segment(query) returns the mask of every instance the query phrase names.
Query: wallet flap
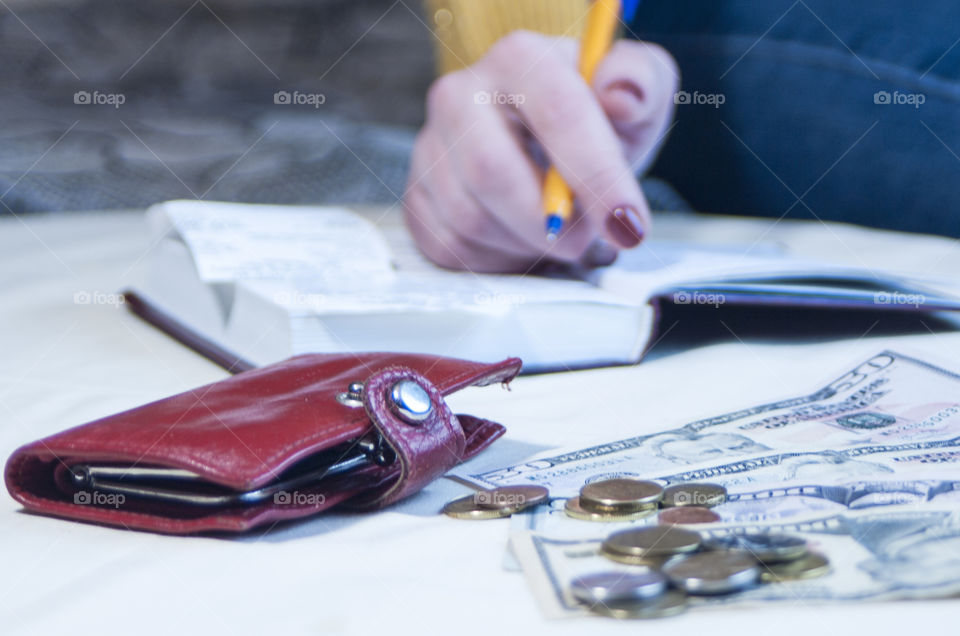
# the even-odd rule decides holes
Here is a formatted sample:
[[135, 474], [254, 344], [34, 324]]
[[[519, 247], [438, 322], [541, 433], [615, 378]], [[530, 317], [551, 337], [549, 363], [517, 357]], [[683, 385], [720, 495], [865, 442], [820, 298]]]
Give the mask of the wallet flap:
[[[366, 503], [372, 506], [388, 504], [419, 490], [431, 481], [441, 476], [464, 459], [466, 444], [464, 431], [436, 388], [425, 378], [409, 368], [396, 367], [381, 371], [368, 379], [363, 390], [364, 407], [374, 425], [395, 453], [400, 472], [398, 478], [389, 488]], [[404, 399], [415, 402], [412, 406], [404, 408]]]

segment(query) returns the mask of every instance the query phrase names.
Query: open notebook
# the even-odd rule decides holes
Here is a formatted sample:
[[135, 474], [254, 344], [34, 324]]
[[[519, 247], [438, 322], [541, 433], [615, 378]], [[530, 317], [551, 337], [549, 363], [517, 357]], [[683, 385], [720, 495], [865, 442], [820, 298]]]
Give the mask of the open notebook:
[[621, 256], [613, 267], [559, 276], [482, 275], [442, 270], [425, 261], [401, 226], [379, 227], [368, 219], [342, 208], [273, 206], [172, 200], [147, 211], [159, 240], [150, 254], [145, 277], [128, 292], [129, 304], [138, 314], [222, 364], [235, 369], [267, 364], [299, 353], [341, 351], [407, 351], [491, 361], [514, 355], [523, 358], [526, 372], [637, 362], [655, 333], [658, 304], [713, 306], [734, 305], [858, 308], [897, 311], [960, 310], [960, 298], [914, 281], [872, 271], [843, 269], [745, 249], [736, 250], [651, 241]]

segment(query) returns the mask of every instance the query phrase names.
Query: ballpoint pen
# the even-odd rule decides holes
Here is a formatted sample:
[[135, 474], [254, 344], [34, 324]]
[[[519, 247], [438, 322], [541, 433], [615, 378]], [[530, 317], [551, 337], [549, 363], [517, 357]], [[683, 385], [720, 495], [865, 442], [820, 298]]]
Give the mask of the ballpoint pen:
[[[625, 19], [632, 18], [641, 0], [593, 0], [587, 15], [587, 22], [582, 39], [579, 60], [579, 71], [585, 82], [589, 85], [597, 67], [609, 49], [617, 32], [622, 13]], [[543, 196], [547, 238], [549, 242], [556, 239], [573, 214], [573, 192], [554, 165], [548, 171], [544, 181]]]

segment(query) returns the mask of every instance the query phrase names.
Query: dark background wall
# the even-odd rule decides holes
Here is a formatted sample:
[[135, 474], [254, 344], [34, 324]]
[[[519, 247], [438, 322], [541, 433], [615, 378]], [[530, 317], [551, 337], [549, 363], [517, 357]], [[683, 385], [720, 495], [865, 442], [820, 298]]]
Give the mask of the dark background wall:
[[[285, 202], [375, 201], [393, 202], [402, 191], [409, 145], [422, 117], [423, 95], [433, 75], [432, 43], [417, 2], [330, 0], [265, 2], [210, 0], [90, 0], [75, 2], [8, 2], [9, 9], [0, 8], [0, 76], [5, 90], [0, 95], [0, 213], [141, 206], [172, 197]], [[278, 91], [300, 96], [307, 103], [274, 103]]]

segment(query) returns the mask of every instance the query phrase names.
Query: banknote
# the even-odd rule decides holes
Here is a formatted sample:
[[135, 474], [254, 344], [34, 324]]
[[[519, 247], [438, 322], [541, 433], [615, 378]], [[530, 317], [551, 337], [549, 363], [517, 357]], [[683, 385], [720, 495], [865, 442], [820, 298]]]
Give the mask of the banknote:
[[[836, 515], [812, 521], [746, 526], [715, 524], [698, 528], [707, 539], [752, 531], [784, 532], [805, 538], [811, 550], [827, 555], [831, 563], [831, 572], [817, 579], [763, 585], [736, 595], [692, 598], [692, 610], [735, 607], [774, 603], [807, 604], [853, 602], [953, 596], [960, 593], [960, 509], [928, 506], [903, 506], [878, 513], [867, 511]], [[569, 594], [570, 582], [579, 575], [604, 571], [630, 571], [632, 566], [617, 564], [599, 555], [598, 549], [609, 527], [597, 524], [581, 524], [593, 527], [594, 537], [567, 537], [547, 536], [534, 530], [515, 529], [511, 534], [510, 545], [545, 615], [549, 618], [575, 617], [587, 613]]]
[[960, 503], [960, 437], [945, 439], [886, 445], [868, 445], [836, 450], [761, 454], [719, 463], [688, 468], [680, 472], [651, 477], [665, 486], [696, 482], [709, 482], [723, 485], [727, 490], [727, 501], [714, 509], [727, 522], [768, 522], [793, 518], [809, 518], [850, 510], [876, 509], [905, 504]]
[[[825, 485], [824, 470], [836, 473], [834, 481], [849, 480], [862, 468], [864, 476], [894, 475], [903, 462], [929, 466], [937, 462], [953, 463], [960, 454], [960, 375], [906, 355], [886, 350], [864, 361], [814, 392], [691, 422], [678, 428], [535, 458], [524, 463], [478, 473], [458, 475], [482, 487], [530, 483], [546, 486], [554, 496], [574, 496], [587, 481], [619, 476], [651, 478], [693, 474], [693, 467], [728, 465], [724, 474], [695, 473], [702, 479], [726, 479], [731, 482], [749, 477], [755, 485], [779, 471], [788, 470], [789, 478], [776, 478], [773, 482], [802, 482], [808, 475], [816, 480], [813, 485]], [[766, 457], [766, 464], [735, 470], [729, 464], [740, 457]]]
[[[847, 512], [874, 510], [910, 504], [960, 505], [960, 437], [947, 440], [919, 442], [891, 445], [861, 446], [838, 451], [820, 451], [762, 454], [721, 463], [690, 467], [681, 472], [647, 477], [665, 486], [681, 485], [686, 483], [709, 482], [725, 486], [728, 500], [712, 509], [727, 523], [765, 523], [792, 520], [810, 520]], [[525, 523], [523, 528], [554, 536], [568, 536], [592, 525], [568, 517], [563, 511], [564, 498], [554, 498], [550, 504], [514, 518]]]

